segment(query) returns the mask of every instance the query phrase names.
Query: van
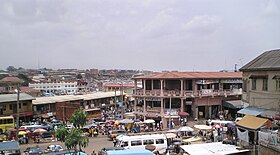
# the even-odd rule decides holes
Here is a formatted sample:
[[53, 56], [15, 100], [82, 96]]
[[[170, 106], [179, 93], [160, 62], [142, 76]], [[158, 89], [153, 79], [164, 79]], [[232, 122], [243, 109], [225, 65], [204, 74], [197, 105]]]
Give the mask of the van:
[[145, 135], [121, 135], [116, 138], [117, 142], [116, 146], [119, 147], [123, 147], [124, 149], [133, 150], [144, 150], [146, 146], [147, 145], [151, 145], [155, 146], [159, 153], [164, 153], [166, 150], [168, 146], [167, 145], [167, 138], [165, 134], [147, 134]]

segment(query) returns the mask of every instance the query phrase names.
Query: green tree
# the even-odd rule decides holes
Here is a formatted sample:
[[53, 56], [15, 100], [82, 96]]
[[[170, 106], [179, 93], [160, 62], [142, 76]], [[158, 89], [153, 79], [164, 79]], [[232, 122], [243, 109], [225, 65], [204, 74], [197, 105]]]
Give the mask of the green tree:
[[9, 66], [5, 69], [9, 72], [10, 72], [18, 70], [13, 66]]
[[83, 78], [81, 74], [79, 74], [75, 77], [78, 79], [82, 79]]
[[77, 146], [79, 146], [79, 149], [87, 147], [89, 142], [89, 137], [84, 134], [83, 133], [81, 129], [86, 123], [86, 121], [87, 113], [81, 110], [76, 110], [72, 115], [70, 122], [73, 123], [73, 124], [75, 128], [72, 128], [68, 129], [64, 127], [61, 127], [57, 129], [55, 134], [58, 139], [62, 142], [64, 142], [67, 149], [75, 149], [76, 152], [77, 150]]
[[78, 128], [82, 128], [84, 125], [85, 127], [87, 114], [85, 111], [79, 109], [77, 110], [73, 113], [71, 118], [70, 121], [72, 124], [73, 122], [74, 127]]
[[24, 81], [25, 82], [21, 85], [25, 86], [28, 86], [31, 81], [32, 81], [29, 77], [24, 74], [19, 74], [16, 76]]

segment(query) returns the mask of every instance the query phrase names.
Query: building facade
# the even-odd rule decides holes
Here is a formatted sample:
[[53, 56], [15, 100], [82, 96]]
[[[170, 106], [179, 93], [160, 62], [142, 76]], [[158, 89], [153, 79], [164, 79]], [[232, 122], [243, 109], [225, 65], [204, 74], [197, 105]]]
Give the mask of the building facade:
[[[16, 117], [17, 113], [17, 94], [0, 94], [0, 116], [8, 116], [12, 115], [12, 116]], [[29, 95], [24, 93], [20, 93], [19, 96], [19, 112], [20, 120], [24, 121], [28, 121], [32, 119], [33, 118], [32, 101], [34, 98], [33, 97]]]
[[244, 66], [239, 70], [243, 72], [243, 91], [242, 100], [246, 102], [251, 106], [266, 109], [280, 111], [280, 50], [273, 50], [265, 52]]
[[62, 94], [74, 94], [78, 93], [79, 89], [78, 86], [78, 82], [76, 81], [62, 81], [60, 82], [47, 82], [33, 83], [29, 83], [29, 87], [39, 90], [43, 91], [45, 93]]
[[[222, 101], [228, 99], [240, 99], [242, 91], [242, 74], [239, 72], [169, 72], [167, 73], [163, 73], [141, 76], [133, 78], [135, 81], [135, 87], [133, 97], [135, 98], [134, 103], [134, 113], [144, 117], [144, 119], [151, 118], [155, 119], [157, 121], [162, 121], [164, 127], [166, 127], [170, 120], [174, 122], [176, 126], [179, 124], [180, 112], [188, 112], [192, 118], [214, 118], [222, 108]], [[137, 88], [137, 81], [141, 80], [143, 84], [142, 90]]]

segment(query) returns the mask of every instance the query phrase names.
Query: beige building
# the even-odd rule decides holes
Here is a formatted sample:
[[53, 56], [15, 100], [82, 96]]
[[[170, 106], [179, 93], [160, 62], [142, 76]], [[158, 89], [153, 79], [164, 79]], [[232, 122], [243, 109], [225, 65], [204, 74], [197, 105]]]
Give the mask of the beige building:
[[[152, 74], [150, 75], [134, 77], [135, 82], [133, 98], [135, 98], [134, 103], [134, 113], [139, 116], [142, 116], [146, 119], [154, 119], [158, 124], [161, 120], [165, 128], [172, 119], [175, 125], [180, 125], [180, 118], [184, 113], [194, 118], [212, 118], [217, 117], [218, 112], [222, 110], [222, 102], [226, 100], [237, 100], [241, 98], [242, 88], [242, 72], [168, 72], [166, 73]], [[142, 81], [143, 86], [139, 90], [137, 86], [137, 81]]]
[[261, 108], [267, 109], [275, 111], [280, 111], [280, 50], [273, 50], [265, 52], [251, 61], [240, 69], [243, 73], [243, 91], [242, 100], [246, 102], [251, 106]]

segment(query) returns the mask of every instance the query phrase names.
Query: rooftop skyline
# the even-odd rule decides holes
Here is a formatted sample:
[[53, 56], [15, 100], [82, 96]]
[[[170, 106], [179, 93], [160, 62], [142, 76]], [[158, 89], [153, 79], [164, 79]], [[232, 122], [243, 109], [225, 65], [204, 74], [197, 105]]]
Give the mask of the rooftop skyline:
[[234, 63], [239, 68], [246, 64], [257, 56], [266, 51], [280, 48], [280, 1], [274, 0], [232, 0], [226, 1], [214, 0], [143, 0], [139, 1], [133, 0], [93, 0], [69, 1], [63, 0], [59, 1], [51, 0], [46, 1], [32, 0], [21, 1], [11, 0], [0, 1], [0, 69], [5, 69], [9, 66], [28, 68], [51, 68], [55, 69], [70, 68], [87, 69], [91, 68], [106, 69], [127, 69], [161, 71], [166, 70], [189, 71], [205, 71], [234, 70]]

